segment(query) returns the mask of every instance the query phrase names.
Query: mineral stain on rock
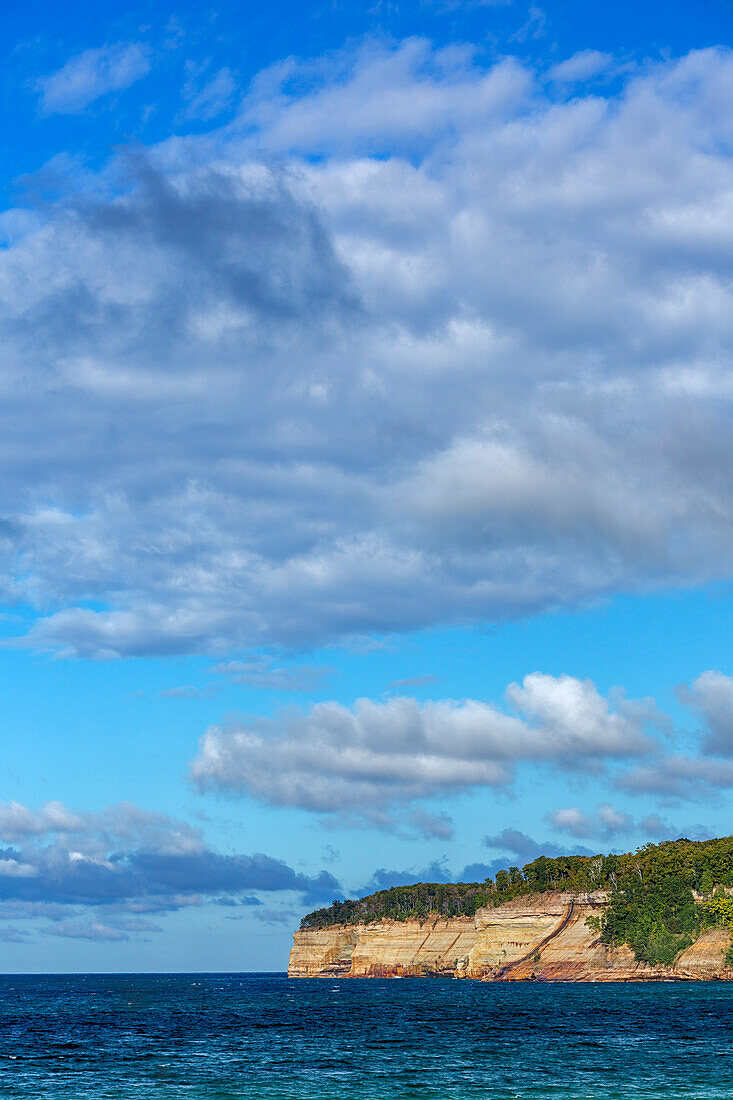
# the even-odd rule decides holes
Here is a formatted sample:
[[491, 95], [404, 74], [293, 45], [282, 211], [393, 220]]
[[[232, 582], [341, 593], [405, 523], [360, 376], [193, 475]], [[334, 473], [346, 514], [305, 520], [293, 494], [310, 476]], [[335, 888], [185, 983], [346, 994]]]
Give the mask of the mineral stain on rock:
[[394, 977], [438, 975], [489, 981], [521, 981], [623, 982], [657, 980], [731, 980], [733, 973], [723, 963], [731, 935], [726, 927], [707, 928], [670, 966], [650, 966], [636, 960], [629, 946], [614, 947], [604, 944], [588, 918], [599, 918], [607, 903], [607, 892], [598, 891], [589, 893], [551, 892], [515, 898], [501, 905], [478, 909], [474, 916], [397, 921], [385, 919], [361, 924], [340, 925], [296, 931], [288, 969], [289, 977]]

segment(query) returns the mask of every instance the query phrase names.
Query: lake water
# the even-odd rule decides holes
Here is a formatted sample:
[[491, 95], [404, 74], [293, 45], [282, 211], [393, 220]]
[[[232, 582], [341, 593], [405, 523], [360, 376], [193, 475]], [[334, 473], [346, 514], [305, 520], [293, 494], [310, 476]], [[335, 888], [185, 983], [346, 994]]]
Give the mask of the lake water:
[[99, 976], [0, 977], [0, 1097], [4, 1098], [181, 1098], [281, 1100], [483, 1098], [569, 1098], [733, 1098], [733, 983], [603, 985], [474, 983], [443, 980], [287, 980], [283, 975], [117, 975]]

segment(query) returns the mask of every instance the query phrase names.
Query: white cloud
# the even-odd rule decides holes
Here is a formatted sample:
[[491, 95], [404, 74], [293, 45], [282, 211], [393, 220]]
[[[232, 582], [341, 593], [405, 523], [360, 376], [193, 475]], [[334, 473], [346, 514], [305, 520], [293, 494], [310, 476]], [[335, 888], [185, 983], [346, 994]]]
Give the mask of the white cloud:
[[0, 804], [0, 839], [12, 842], [19, 839], [55, 832], [74, 833], [86, 827], [82, 818], [72, 813], [61, 802], [53, 801], [34, 811], [15, 801]]
[[563, 83], [582, 82], [593, 78], [609, 69], [613, 62], [613, 58], [610, 54], [591, 49], [587, 49], [578, 52], [551, 68], [548, 75], [554, 81]]
[[607, 802], [598, 807], [593, 815], [588, 814], [576, 807], [569, 807], [552, 811], [548, 816], [548, 822], [557, 830], [579, 838], [601, 837], [607, 838], [618, 833], [627, 833], [635, 826], [632, 817], [615, 809]]
[[568, 832], [575, 836], [593, 836], [593, 823], [589, 816], [577, 807], [569, 807], [551, 812], [548, 816], [549, 822], [555, 829]]
[[140, 43], [120, 43], [88, 50], [70, 59], [63, 67], [39, 80], [37, 85], [41, 95], [41, 110], [43, 114], [64, 113], [75, 113], [101, 97], [115, 91], [123, 90], [147, 74], [150, 68], [149, 49]]
[[724, 151], [733, 137], [733, 54], [706, 50], [625, 75], [620, 89], [559, 102], [527, 66], [510, 60], [484, 69], [467, 49], [436, 50], [413, 39], [393, 49], [374, 44], [314, 64], [289, 61], [256, 79], [234, 123], [197, 139], [173, 140], [129, 161], [125, 193], [105, 192], [113, 173], [72, 181], [73, 198], [20, 223], [0, 256], [3, 357], [0, 366], [0, 593], [37, 611], [27, 644], [92, 658], [171, 653], [216, 653], [224, 664], [236, 653], [344, 642], [351, 637], [539, 613], [616, 593], [699, 583], [731, 575], [733, 523], [731, 404], [733, 163]]
[[531, 74], [511, 57], [486, 70], [472, 64], [472, 51], [466, 47], [449, 47], [435, 51], [426, 39], [412, 38], [389, 50], [378, 44], [369, 44], [358, 51], [300, 67], [292, 60], [272, 66], [257, 78], [241, 111], [240, 126], [257, 130], [260, 144], [273, 151], [301, 152], [347, 150], [356, 142], [373, 151], [387, 140], [394, 145], [425, 150], [437, 139], [466, 127], [481, 128], [523, 105], [532, 89]]
[[558, 677], [535, 673], [524, 678], [522, 685], [513, 684], [506, 690], [509, 701], [544, 731], [548, 743], [553, 745], [569, 757], [600, 756], [628, 756], [646, 751], [651, 743], [641, 734], [641, 720], [655, 720], [653, 711], [644, 714], [643, 707], [635, 714], [624, 713], [624, 705], [616, 712], [610, 711], [608, 701], [601, 696], [592, 682], [565, 675]]
[[609, 804], [606, 803], [598, 807], [597, 814], [599, 821], [604, 829], [611, 832], [628, 830], [631, 826], [632, 820], [629, 815], [616, 810]]
[[209, 728], [201, 741], [200, 751], [190, 770], [199, 788], [245, 793], [263, 802], [325, 812], [362, 812], [435, 794], [486, 786], [507, 786], [513, 779], [513, 765], [522, 761], [547, 761], [571, 767], [597, 765], [605, 759], [643, 756], [654, 744], [642, 731], [643, 717], [613, 711], [590, 682], [535, 673], [507, 689], [507, 698], [526, 717], [520, 718], [477, 700], [418, 703], [415, 699], [394, 698], [380, 704], [362, 698], [351, 709], [334, 702], [316, 704], [306, 711], [290, 709], [277, 719], [260, 719]]
[[[158, 813], [151, 813], [132, 803], [122, 803], [98, 812], [72, 813], [57, 801], [36, 810], [14, 803], [0, 805], [0, 838], [13, 841], [15, 846], [0, 848], [0, 918], [8, 921], [47, 919], [55, 926], [41, 929], [44, 933], [104, 939], [104, 927], [125, 934], [108, 938], [127, 938], [127, 934], [160, 930], [143, 918], [146, 913], [162, 913], [209, 904], [255, 906], [262, 904], [254, 892], [300, 894], [305, 901], [331, 900], [339, 890], [339, 884], [326, 870], [312, 876], [298, 872], [282, 861], [263, 854], [222, 854], [206, 846], [200, 829]], [[99, 935], [86, 936], [83, 928], [97, 929]]]
[[34, 877], [39, 874], [37, 868], [30, 864], [14, 859], [0, 859], [0, 876], [12, 878], [25, 878]]
[[0, 840], [12, 843], [56, 838], [55, 843], [79, 846], [80, 836], [84, 838], [83, 851], [75, 854], [80, 858], [98, 859], [100, 852], [111, 844], [123, 850], [134, 848], [150, 848], [167, 855], [198, 853], [204, 849], [200, 831], [182, 822], [173, 821], [167, 815], [143, 810], [133, 803], [120, 803], [98, 813], [73, 813], [62, 802], [52, 801], [34, 810], [16, 801], [0, 803]]
[[709, 798], [718, 791], [733, 787], [733, 761], [689, 756], [682, 753], [661, 758], [649, 766], [638, 767], [618, 779], [619, 788], [632, 793], [657, 795], [663, 798], [669, 797], [694, 800]]
[[712, 669], [703, 673], [688, 687], [681, 688], [679, 693], [681, 700], [702, 718], [708, 731], [703, 743], [703, 751], [712, 755], [727, 757], [733, 756], [733, 678]]

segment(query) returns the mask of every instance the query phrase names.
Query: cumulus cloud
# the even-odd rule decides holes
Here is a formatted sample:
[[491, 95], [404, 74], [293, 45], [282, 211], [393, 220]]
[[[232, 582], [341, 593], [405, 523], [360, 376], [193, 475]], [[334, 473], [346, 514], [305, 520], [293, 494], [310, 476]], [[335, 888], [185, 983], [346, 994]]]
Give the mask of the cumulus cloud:
[[14, 801], [0, 804], [0, 839], [9, 842], [23, 842], [35, 838], [63, 837], [77, 843], [81, 840], [98, 850], [105, 845], [120, 846], [125, 849], [133, 847], [168, 854], [182, 854], [202, 851], [204, 846], [200, 830], [184, 822], [173, 820], [164, 814], [144, 810], [133, 803], [121, 803], [97, 813], [74, 813], [58, 801], [52, 801], [34, 810]]
[[710, 796], [716, 792], [733, 787], [733, 761], [691, 756], [683, 754], [676, 754], [659, 759], [649, 766], [640, 766], [619, 777], [617, 781], [619, 787], [631, 793], [648, 794], [695, 800]]
[[335, 702], [318, 703], [307, 710], [289, 709], [278, 718], [259, 718], [208, 728], [190, 771], [199, 788], [246, 794], [264, 802], [326, 812], [355, 812], [384, 807], [441, 792], [452, 792], [483, 786], [503, 787], [512, 781], [514, 764], [523, 761], [545, 761], [569, 767], [597, 767], [603, 760], [645, 755], [655, 743], [643, 732], [645, 712], [640, 703], [614, 710], [590, 681], [533, 673], [507, 689], [507, 699], [525, 718], [476, 700], [419, 703], [414, 699], [398, 697], [378, 703], [362, 698], [351, 709]]
[[616, 699], [616, 710], [598, 691], [593, 682], [566, 675], [556, 677], [534, 672], [525, 677], [521, 685], [511, 684], [507, 690], [507, 699], [542, 730], [550, 756], [556, 753], [572, 760], [587, 758], [639, 755], [650, 749], [652, 742], [642, 734], [643, 722], [655, 723], [658, 718], [658, 710], [651, 700], [629, 702], [622, 698]]
[[199, 754], [192, 766], [192, 775], [199, 788], [247, 793], [263, 802], [329, 812], [347, 812], [422, 797], [440, 790], [449, 791], [472, 785], [505, 785], [511, 778], [503, 745], [513, 732], [521, 730], [521, 723], [482, 704], [427, 704], [422, 707], [414, 700], [398, 698], [382, 704], [360, 699], [352, 709], [337, 703], [318, 703], [307, 711], [286, 712], [282, 719], [270, 719], [210, 727], [202, 739]]
[[628, 833], [634, 826], [632, 817], [615, 809], [607, 802], [598, 807], [594, 814], [588, 814], [576, 807], [569, 807], [552, 811], [548, 816], [548, 820], [553, 828], [580, 838], [589, 837], [607, 838], [619, 833]]
[[259, 852], [251, 855], [217, 853], [206, 845], [200, 831], [187, 824], [127, 803], [96, 813], [73, 813], [56, 801], [35, 811], [15, 803], [0, 806], [1, 837], [14, 837], [14, 845], [0, 849], [0, 919], [14, 923], [18, 921], [39, 922], [42, 933], [70, 938], [121, 941], [161, 930], [148, 916], [212, 903], [228, 907], [260, 907], [263, 903], [260, 893], [269, 898], [296, 893], [303, 904], [312, 905], [341, 895], [338, 882], [325, 870], [313, 875], [302, 874], [284, 862]]
[[81, 817], [68, 811], [62, 803], [55, 801], [50, 802], [34, 811], [15, 801], [0, 804], [0, 839], [12, 842], [24, 837], [41, 835], [45, 833], [57, 832], [70, 833], [78, 832], [84, 828], [84, 823]]
[[[72, 173], [66, 196], [18, 220], [0, 259], [1, 334], [0, 593], [38, 614], [25, 643], [90, 658], [206, 652], [221, 655], [343, 642], [350, 637], [532, 614], [618, 592], [698, 583], [729, 575], [733, 564], [731, 389], [731, 159], [733, 53], [724, 49], [700, 51], [625, 74], [605, 94], [567, 93], [515, 59], [484, 67], [469, 49], [436, 50], [423, 40], [370, 45], [313, 63], [290, 60], [259, 74], [228, 126], [129, 157], [91, 180]], [[141, 71], [148, 62], [130, 45], [82, 54], [46, 81], [47, 109], [70, 109]], [[604, 59], [584, 55], [561, 63], [587, 73]]]
[[656, 814], [650, 814], [638, 819], [614, 809], [607, 803], [598, 807], [594, 814], [586, 814], [575, 806], [551, 812], [548, 816], [548, 822], [555, 829], [579, 838], [594, 838], [607, 843], [615, 836], [635, 832], [646, 840], [659, 841], [673, 839], [683, 836], [695, 840], [707, 839], [712, 835], [706, 827], [701, 824], [674, 825]]
[[733, 678], [713, 670], [702, 673], [691, 685], [681, 687], [679, 693], [682, 702], [696, 712], [702, 720], [707, 731], [702, 744], [703, 752], [728, 758], [733, 757]]
[[531, 75], [511, 57], [486, 70], [473, 65], [471, 47], [433, 48], [425, 38], [410, 38], [391, 50], [375, 43], [302, 66], [292, 59], [275, 65], [260, 73], [242, 107], [239, 124], [243, 129], [256, 129], [259, 145], [271, 151], [305, 152], [352, 152], [355, 146], [367, 152], [428, 150], [433, 142], [468, 127], [482, 126], [511, 114], [525, 103], [531, 89]]
[[48, 115], [55, 113], [75, 113], [101, 97], [113, 92], [125, 89], [147, 74], [150, 68], [149, 49], [140, 43], [119, 43], [114, 45], [88, 50], [68, 60], [64, 66], [39, 80], [37, 86], [41, 96], [40, 104], [42, 113]]
[[31, 864], [23, 862], [19, 859], [13, 858], [0, 858], [0, 878], [24, 878], [35, 877], [38, 873], [38, 869]]

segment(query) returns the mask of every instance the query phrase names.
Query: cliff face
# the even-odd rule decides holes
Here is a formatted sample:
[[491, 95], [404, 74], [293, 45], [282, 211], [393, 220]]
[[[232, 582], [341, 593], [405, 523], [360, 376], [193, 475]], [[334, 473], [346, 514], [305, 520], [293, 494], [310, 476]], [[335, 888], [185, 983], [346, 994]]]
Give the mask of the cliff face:
[[601, 892], [594, 894], [549, 893], [516, 899], [499, 907], [479, 909], [474, 918], [431, 919], [426, 921], [386, 921], [295, 932], [288, 973], [292, 977], [385, 977], [439, 974], [490, 981], [533, 980], [610, 981], [732, 979], [733, 972], [724, 969], [724, 955], [730, 939], [726, 928], [709, 929], [669, 967], [652, 968], [636, 962], [629, 948], [610, 949], [601, 943], [597, 933], [587, 926], [585, 918], [601, 914], [606, 898]]
[[473, 919], [460, 919], [396, 922], [382, 921], [366, 925], [333, 926], [320, 930], [306, 930], [295, 932], [288, 973], [295, 977], [332, 976], [365, 977], [376, 976], [415, 975], [427, 973], [454, 973], [457, 962], [468, 958], [476, 940], [475, 924]]

